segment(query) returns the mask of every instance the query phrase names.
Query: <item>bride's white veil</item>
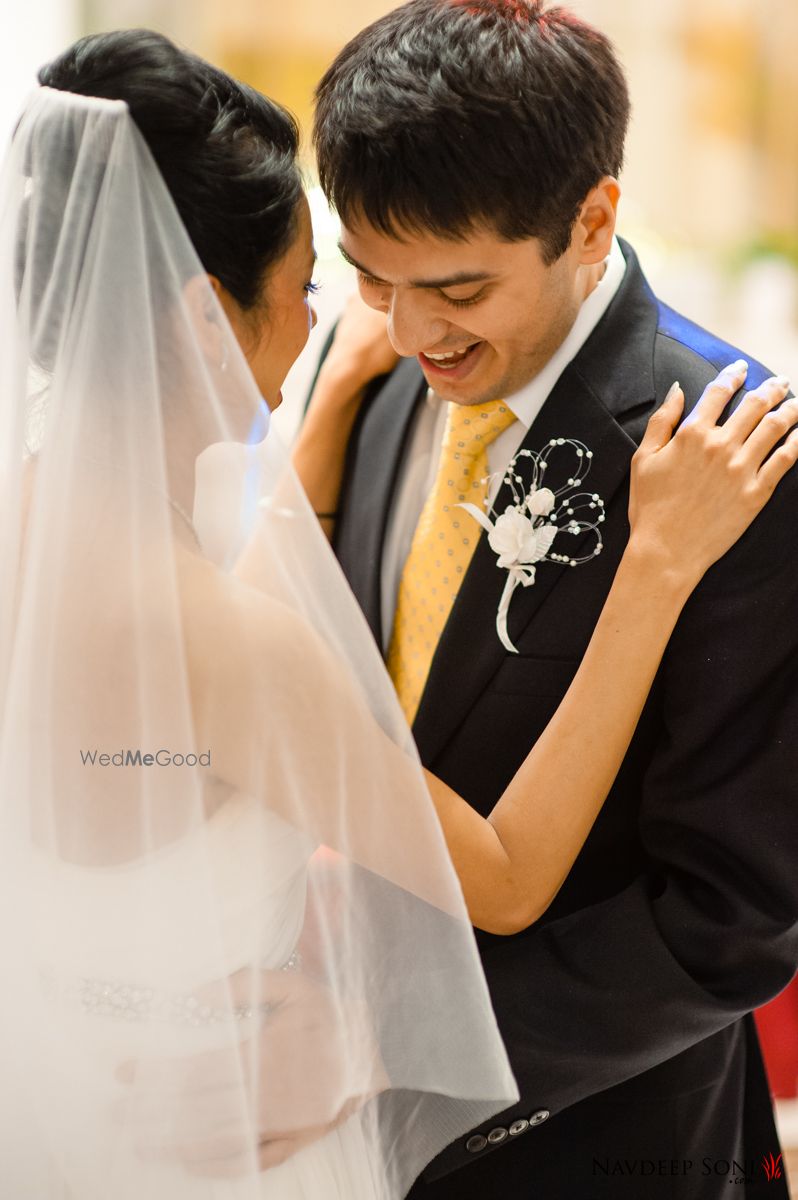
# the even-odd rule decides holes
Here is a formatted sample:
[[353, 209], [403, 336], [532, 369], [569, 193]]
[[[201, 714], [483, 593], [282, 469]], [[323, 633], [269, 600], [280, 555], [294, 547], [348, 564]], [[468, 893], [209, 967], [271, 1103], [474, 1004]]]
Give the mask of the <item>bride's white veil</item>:
[[[438, 1149], [516, 1099], [461, 896], [404, 722], [371, 636], [268, 423], [266, 408], [156, 166], [125, 105], [42, 88], [31, 98], [19, 124], [0, 181], [0, 822], [0, 1176], [3, 1194], [18, 1200], [185, 1200], [291, 1197], [297, 1170], [321, 1172], [296, 1195], [325, 1195], [325, 1171], [351, 1153], [370, 1171], [374, 1197], [399, 1197]], [[349, 1111], [356, 1113], [330, 1140], [263, 1174], [257, 1144]], [[318, 1060], [311, 1071], [302, 1047], [320, 1035]], [[314, 1025], [321, 1002], [326, 1016], [323, 1036]]]

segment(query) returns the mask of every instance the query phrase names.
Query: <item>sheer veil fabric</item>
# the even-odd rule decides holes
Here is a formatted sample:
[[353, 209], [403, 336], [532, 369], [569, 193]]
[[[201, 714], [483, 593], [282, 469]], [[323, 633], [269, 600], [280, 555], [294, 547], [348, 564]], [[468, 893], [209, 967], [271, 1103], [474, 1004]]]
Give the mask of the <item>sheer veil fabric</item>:
[[[0, 181], [0, 914], [3, 969], [0, 991], [0, 1170], [3, 1193], [20, 1200], [181, 1200], [403, 1195], [426, 1161], [456, 1136], [512, 1103], [518, 1094], [499, 1038], [461, 894], [407, 729], [377, 651], [280, 446], [268, 429], [268, 413], [150, 154], [125, 105], [42, 89], [31, 98], [19, 124]], [[289, 1018], [296, 990], [309, 981], [326, 999], [339, 1066], [309, 1071], [289, 1049], [278, 1055], [267, 1035]], [[283, 1133], [351, 1111], [340, 1129], [268, 1172], [257, 1165], [258, 1133]], [[218, 1173], [199, 1174], [190, 1157], [196, 1144], [217, 1145]], [[223, 1075], [224, 1113], [204, 1084]]]

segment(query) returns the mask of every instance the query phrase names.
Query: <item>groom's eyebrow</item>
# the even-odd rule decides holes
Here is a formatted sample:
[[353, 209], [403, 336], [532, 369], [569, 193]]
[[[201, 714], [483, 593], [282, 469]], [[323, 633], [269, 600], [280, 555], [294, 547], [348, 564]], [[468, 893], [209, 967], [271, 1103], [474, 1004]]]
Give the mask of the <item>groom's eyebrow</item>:
[[[482, 282], [496, 278], [495, 274], [488, 272], [463, 271], [448, 276], [436, 279], [408, 280], [408, 286], [421, 289], [438, 289], [471, 283]], [[352, 257], [339, 241], [338, 248], [345, 261], [364, 275], [381, 283], [388, 283], [374, 274], [366, 267]]]

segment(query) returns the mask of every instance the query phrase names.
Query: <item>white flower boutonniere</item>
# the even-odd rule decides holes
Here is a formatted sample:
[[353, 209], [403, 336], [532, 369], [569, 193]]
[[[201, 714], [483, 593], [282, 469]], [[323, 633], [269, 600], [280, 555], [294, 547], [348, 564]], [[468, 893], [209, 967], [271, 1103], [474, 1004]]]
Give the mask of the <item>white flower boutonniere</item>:
[[[604, 504], [598, 494], [578, 491], [589, 473], [593, 454], [580, 442], [570, 439], [551, 439], [545, 451], [522, 450], [510, 463], [503, 481], [511, 489], [514, 502], [499, 515], [490, 507], [487, 514], [472, 504], [461, 504], [486, 531], [490, 547], [498, 555], [497, 566], [507, 571], [508, 575], [497, 613], [497, 633], [503, 645], [509, 652], [518, 653], [508, 634], [507, 623], [510, 602], [517, 586], [530, 587], [536, 580], [536, 564], [546, 561], [572, 566], [589, 561], [602, 551], [603, 543], [599, 526], [605, 521]], [[558, 534], [578, 536], [588, 532], [595, 533], [595, 543], [591, 553], [578, 558], [552, 552], [552, 546]], [[568, 448], [575, 460], [563, 486], [556, 490], [542, 485], [555, 457], [561, 458], [563, 448]], [[531, 487], [526, 491], [518, 466], [521, 459], [530, 459], [532, 463]]]

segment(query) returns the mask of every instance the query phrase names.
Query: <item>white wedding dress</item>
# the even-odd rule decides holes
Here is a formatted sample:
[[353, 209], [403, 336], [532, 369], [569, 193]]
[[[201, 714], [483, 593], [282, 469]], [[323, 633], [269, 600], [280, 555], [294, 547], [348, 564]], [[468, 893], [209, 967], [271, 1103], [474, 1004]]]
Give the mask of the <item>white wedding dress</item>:
[[[124, 1098], [124, 1085], [114, 1079], [117, 1067], [136, 1058], [146, 1031], [146, 1054], [153, 1056], [152, 1021], [162, 1022], [170, 1056], [176, 1053], [175, 1022], [180, 1023], [186, 1056], [197, 1055], [219, 1043], [209, 1008], [193, 997], [210, 979], [219, 951], [201, 935], [193, 883], [211, 868], [220, 916], [219, 942], [224, 946], [229, 974], [250, 965], [254, 935], [262, 942], [259, 967], [293, 969], [295, 949], [304, 920], [307, 864], [315, 848], [310, 839], [250, 797], [235, 794], [196, 833], [150, 857], [144, 864], [96, 869], [41, 861], [40, 887], [59, 907], [60, 918], [84, 933], [79, 976], [75, 976], [74, 945], [67, 963], [58, 962], [58, 942], [52, 943], [53, 969], [73, 1007], [76, 1042], [85, 1046], [87, 1029], [96, 1051], [95, 1106], [113, 1117], [114, 1105]], [[261, 1175], [257, 1200], [377, 1200], [385, 1193], [357, 1116]], [[118, 1152], [107, 1166], [113, 1182], [112, 1200], [143, 1200], [152, 1194], [178, 1200], [247, 1200], [254, 1195], [251, 1184], [191, 1177], [183, 1166], [147, 1163], [133, 1152], [128, 1163], [120, 1164]], [[161, 910], [171, 946], [168, 958], [137, 939], [142, 894]], [[169, 980], [169, 1001], [147, 989], [148, 976]], [[114, 1141], [98, 1127], [94, 1141], [98, 1161]], [[14, 1179], [6, 1161], [2, 1176]]]
[[[370, 631], [269, 420], [257, 383], [154, 160], [126, 103], [42, 88], [26, 104], [0, 177], [0, 1200], [399, 1200], [442, 1148], [515, 1102], [518, 1094], [494, 1017], [463, 895], [402, 712]], [[380, 1086], [384, 1089], [342, 1126], [271, 1170], [261, 1169], [253, 1143], [347, 1111]], [[225, 981], [249, 967], [256, 1008], [258, 969], [288, 965], [301, 934], [308, 949], [300, 977], [266, 981], [284, 1000], [278, 1012], [250, 1012]], [[323, 980], [325, 1007], [318, 1062], [307, 1053], [303, 1002], [290, 1002], [312, 978]], [[252, 1148], [234, 1179], [194, 1175], [186, 1162], [197, 1148], [221, 1158]], [[143, 753], [143, 762], [111, 764], [120, 746]], [[219, 781], [232, 790], [217, 809], [208, 802]], [[335, 850], [334, 870], [315, 852], [320, 843]], [[176, 754], [173, 765], [152, 761], [160, 747]], [[213, 750], [213, 776], [193, 754]]]

